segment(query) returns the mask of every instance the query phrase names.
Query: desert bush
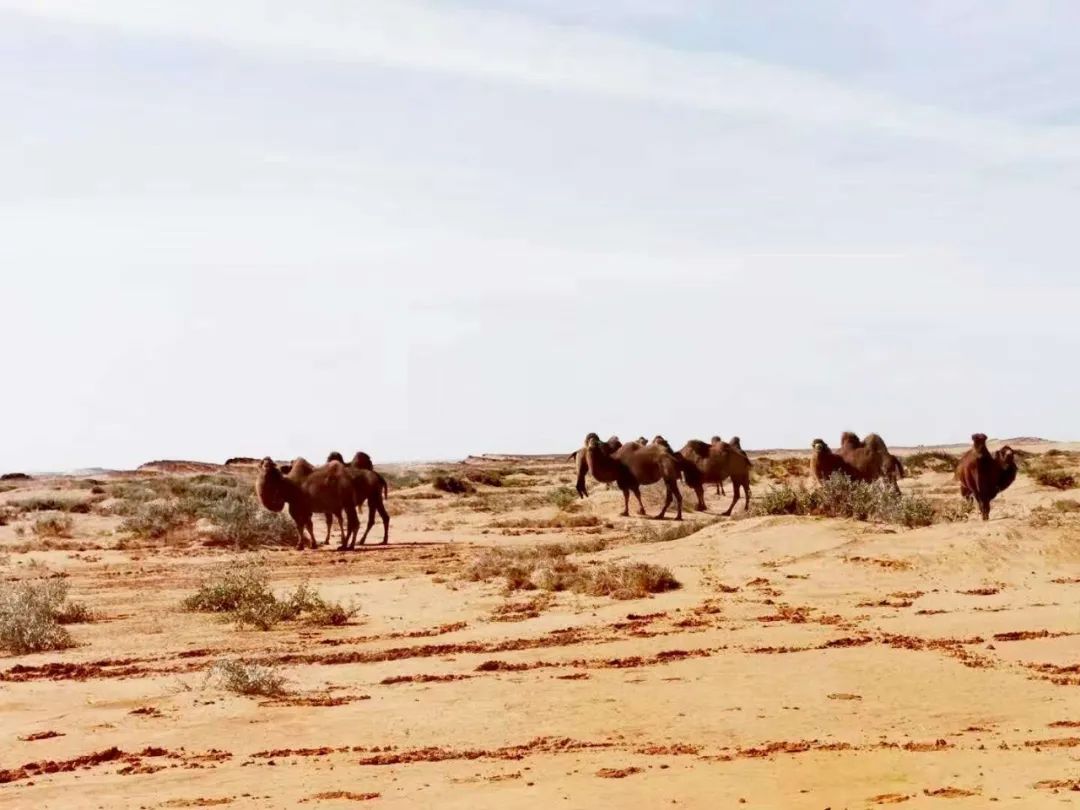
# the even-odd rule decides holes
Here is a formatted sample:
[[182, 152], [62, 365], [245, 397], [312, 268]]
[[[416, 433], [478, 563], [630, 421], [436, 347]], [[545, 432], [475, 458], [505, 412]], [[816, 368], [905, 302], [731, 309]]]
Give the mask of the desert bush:
[[269, 578], [264, 564], [255, 558], [236, 566], [228, 566], [212, 573], [201, 583], [198, 590], [183, 601], [185, 610], [229, 614], [239, 627], [253, 627], [260, 630], [269, 630], [281, 622], [302, 619], [308, 624], [325, 625], [343, 625], [358, 612], [359, 608], [326, 601], [305, 582], [284, 598], [277, 597], [269, 587]]
[[475, 488], [471, 482], [467, 480], [457, 476], [446, 474], [440, 474], [435, 476], [432, 482], [432, 486], [436, 489], [451, 494], [466, 494], [475, 492]]
[[1076, 487], [1076, 479], [1074, 474], [1060, 468], [1045, 466], [1041, 466], [1032, 470], [1031, 475], [1035, 481], [1044, 486], [1062, 490], [1072, 489]]
[[778, 459], [763, 456], [755, 459], [751, 474], [754, 480], [769, 478], [779, 482], [785, 481], [790, 478], [798, 478], [807, 477], [810, 473], [810, 459], [791, 456]]
[[7, 582], [0, 584], [0, 648], [15, 654], [24, 654], [72, 647], [74, 643], [69, 633], [61, 624], [60, 618], [65, 616], [68, 588], [66, 583], [59, 579], [50, 579], [38, 583], [26, 582]]
[[394, 473], [383, 470], [379, 470], [379, 472], [387, 482], [391, 490], [407, 489], [423, 484], [425, 479], [415, 471], [409, 470]]
[[950, 473], [955, 470], [959, 461], [958, 456], [942, 451], [920, 451], [905, 457], [902, 461], [907, 472], [912, 475], [918, 475], [924, 472]]
[[256, 558], [242, 561], [238, 564], [231, 563], [212, 572], [200, 583], [198, 590], [183, 601], [183, 608], [190, 611], [209, 612], [233, 612], [244, 602], [261, 599], [264, 594], [270, 594], [269, 585], [269, 576], [264, 563]]
[[549, 503], [564, 511], [568, 511], [573, 507], [577, 505], [579, 498], [578, 494], [573, 488], [566, 486], [559, 486], [547, 494], [547, 499]]
[[120, 530], [142, 538], [156, 539], [164, 536], [183, 525], [186, 521], [186, 517], [174, 502], [148, 501], [137, 505], [124, 519], [119, 526]]
[[288, 693], [287, 679], [272, 667], [236, 660], [218, 662], [211, 670], [210, 676], [215, 679], [221, 688], [240, 695], [251, 696], [277, 697]]
[[813, 515], [900, 524], [911, 528], [929, 525], [934, 522], [936, 514], [933, 503], [927, 499], [916, 495], [904, 495], [880, 482], [870, 484], [853, 480], [837, 473], [815, 490], [808, 490], [802, 486], [781, 485], [759, 495], [751, 509], [755, 515]]
[[1051, 506], [1041, 506], [1033, 508], [1029, 516], [1029, 524], [1036, 528], [1074, 526], [1077, 518], [1080, 514], [1080, 502], [1069, 499], [1060, 499], [1052, 502]]
[[33, 523], [33, 531], [39, 538], [61, 538], [70, 537], [75, 522], [70, 516], [61, 512], [47, 512], [36, 518]]
[[974, 510], [975, 506], [973, 499], [971, 501], [961, 498], [956, 498], [947, 500], [934, 502], [936, 522], [957, 522], [966, 520]]
[[261, 508], [253, 498], [243, 498], [230, 497], [219, 501], [206, 510], [205, 516], [215, 525], [210, 538], [239, 550], [251, 550], [264, 546], [287, 545], [295, 543], [297, 539], [296, 529], [292, 520], [284, 514], [271, 512]]
[[1052, 508], [1059, 513], [1073, 513], [1080, 512], [1080, 502], [1070, 499], [1059, 499], [1052, 502]]
[[55, 496], [35, 496], [30, 498], [11, 501], [9, 505], [21, 513], [50, 511], [59, 512], [80, 512], [84, 513], [89, 511], [89, 505], [80, 498], [66, 498]]
[[472, 483], [495, 487], [500, 487], [504, 486], [504, 480], [505, 476], [503, 472], [498, 470], [478, 469], [471, 469], [465, 472], [465, 478]]
[[582, 565], [567, 558], [572, 554], [597, 551], [607, 546], [609, 541], [599, 540], [580, 544], [554, 544], [522, 549], [488, 549], [482, 552], [467, 566], [463, 576], [472, 581], [488, 581], [502, 576], [506, 593], [521, 590], [569, 591], [596, 596], [608, 596], [619, 599], [640, 598], [648, 594], [680, 587], [678, 583], [667, 569], [643, 563], [591, 565]]
[[645, 523], [635, 532], [634, 541], [641, 543], [649, 543], [670, 542], [690, 536], [718, 522], [718, 517], [703, 521], [694, 521], [688, 520], [658, 527]]

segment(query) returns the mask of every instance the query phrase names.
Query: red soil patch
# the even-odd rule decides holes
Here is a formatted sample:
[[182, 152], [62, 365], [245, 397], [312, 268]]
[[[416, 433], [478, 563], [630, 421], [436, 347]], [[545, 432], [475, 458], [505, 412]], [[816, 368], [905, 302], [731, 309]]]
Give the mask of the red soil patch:
[[982, 587], [973, 589], [957, 591], [957, 594], [979, 596], [984, 596], [995, 595], [999, 593], [1001, 589], [997, 587]]
[[1054, 728], [1080, 728], [1080, 721], [1056, 721], [1049, 724], [1049, 727]]
[[1024, 746], [1031, 748], [1067, 748], [1080, 747], [1080, 737], [1068, 737], [1066, 738], [1056, 738], [1030, 741], [1025, 741]]
[[952, 787], [946, 787], [932, 790], [928, 789], [924, 789], [923, 794], [930, 797], [947, 798], [961, 798], [979, 795], [979, 791], [971, 791], [964, 789]]
[[173, 799], [165, 802], [160, 806], [167, 807], [196, 807], [219, 806], [232, 803], [234, 799], [230, 797], [224, 797], [220, 798]]
[[20, 741], [29, 742], [55, 738], [57, 737], [66, 736], [62, 733], [49, 730], [51, 731], [43, 731], [24, 736], [18, 738]]
[[862, 556], [852, 556], [843, 558], [845, 561], [858, 563], [875, 565], [890, 570], [911, 570], [912, 564], [906, 561], [880, 558], [873, 558]]
[[795, 754], [813, 751], [841, 751], [852, 750], [852, 746], [847, 743], [823, 743], [815, 740], [793, 742], [785, 741], [771, 742], [759, 747], [737, 750], [737, 756], [747, 758], [755, 758], [768, 757], [778, 754]]
[[358, 793], [341, 790], [335, 791], [323, 792], [300, 800], [300, 803], [306, 803], [316, 801], [344, 800], [351, 801], [367, 801], [379, 798], [381, 794], [377, 793]]
[[433, 675], [417, 674], [419, 675], [395, 676], [384, 678], [380, 683], [383, 685], [392, 685], [404, 683], [419, 683], [448, 682], [469, 679], [474, 676], [461, 674], [439, 675]]
[[701, 750], [699, 746], [688, 744], [677, 743], [668, 745], [651, 745], [636, 749], [635, 753], [646, 755], [666, 756], [687, 755], [698, 755]]
[[1076, 791], [1080, 791], [1080, 779], [1076, 780], [1043, 780], [1034, 784], [1035, 789], [1065, 790]]
[[895, 608], [905, 608], [913, 606], [913, 602], [909, 600], [896, 600], [882, 599], [878, 601], [865, 601], [857, 603], [856, 607], [872, 607]]
[[263, 707], [333, 707], [351, 704], [351, 703], [371, 699], [369, 695], [335, 696], [324, 695], [322, 696], [288, 696], [260, 702], [259, 705]]
[[832, 693], [826, 696], [834, 700], [844, 700], [848, 701], [857, 700], [862, 700], [862, 696], [848, 693]]
[[48, 760], [27, 763], [18, 768], [4, 770], [0, 770], [0, 784], [13, 782], [48, 774], [62, 773], [80, 770], [87, 770], [106, 763], [121, 762], [125, 767], [120, 769], [120, 774], [141, 773], [148, 773], [163, 769], [166, 766], [150, 766], [143, 763], [142, 759], [164, 757], [183, 762], [186, 767], [205, 767], [199, 763], [220, 761], [231, 758], [232, 754], [214, 749], [203, 754], [188, 754], [182, 750], [178, 752], [171, 752], [161, 747], [148, 747], [136, 753], [125, 752], [115, 747], [67, 760], [56, 761]]
[[400, 751], [394, 750], [375, 753], [357, 760], [359, 765], [390, 765], [420, 762], [438, 762], [454, 760], [476, 760], [481, 759], [520, 760], [532, 754], [553, 753], [571, 753], [591, 749], [611, 748], [611, 743], [593, 743], [577, 741], [566, 738], [540, 737], [522, 745], [501, 747], [496, 749], [449, 749], [438, 747], [430, 747]]
[[619, 769], [603, 768], [596, 772], [596, 776], [602, 778], [621, 779], [641, 772], [642, 769], [635, 767], [628, 767]]
[[1015, 641], [1070, 636], [1076, 634], [1069, 632], [1052, 632], [1044, 629], [1036, 631], [1016, 631], [994, 634], [993, 639], [996, 641]]
[[140, 707], [129, 711], [128, 715], [137, 716], [144, 716], [148, 717], [159, 718], [164, 716], [161, 711], [154, 707]]
[[887, 793], [872, 797], [868, 801], [878, 804], [896, 804], [905, 802], [910, 800], [912, 797], [908, 795], [895, 793]]

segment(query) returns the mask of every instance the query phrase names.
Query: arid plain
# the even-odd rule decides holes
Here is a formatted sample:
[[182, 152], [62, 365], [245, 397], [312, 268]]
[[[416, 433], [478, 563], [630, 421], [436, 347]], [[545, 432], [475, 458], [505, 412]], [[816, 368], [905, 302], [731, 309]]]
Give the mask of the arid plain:
[[[135, 472], [6, 481], [0, 494], [0, 568], [6, 589], [54, 584], [85, 609], [66, 618], [71, 647], [29, 654], [0, 653], [0, 805], [12, 807], [763, 807], [1065, 807], [1080, 802], [1080, 489], [1080, 445], [1011, 442], [1025, 457], [1017, 482], [995, 501], [989, 523], [962, 511], [948, 460], [896, 451], [909, 462], [902, 491], [935, 506], [930, 525], [753, 512], [720, 518], [730, 499], [708, 489], [709, 512], [694, 512], [688, 497], [685, 522], [620, 517], [620, 492], [591, 482], [587, 501], [573, 494], [574, 465], [564, 457], [475, 457], [461, 463], [383, 469], [390, 482], [391, 543], [379, 546], [380, 525], [356, 552], [340, 553], [332, 545], [301, 553], [284, 544], [248, 551], [252, 512], [223, 512], [214, 500], [252, 499], [253, 465], [154, 464]], [[300, 587], [315, 608], [249, 616], [192, 609], [191, 596], [240, 571], [282, 604]], [[753, 453], [755, 502], [779, 487], [810, 488], [807, 453]], [[670, 574], [657, 588], [635, 589], [648, 572]], [[235, 666], [258, 683], [249, 695], [237, 686]], [[663, 487], [646, 492], [646, 507], [658, 512]], [[222, 528], [225, 513], [244, 525]]]

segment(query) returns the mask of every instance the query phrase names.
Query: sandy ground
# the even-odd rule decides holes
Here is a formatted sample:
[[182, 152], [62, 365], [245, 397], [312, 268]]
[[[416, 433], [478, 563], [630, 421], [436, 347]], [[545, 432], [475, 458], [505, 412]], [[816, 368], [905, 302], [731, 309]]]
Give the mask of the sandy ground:
[[[598, 485], [577, 514], [601, 516], [601, 525], [569, 530], [529, 529], [529, 518], [554, 516], [555, 507], [512, 501], [570, 482], [570, 464], [529, 460], [529, 487], [469, 496], [410, 498], [428, 487], [390, 494], [394, 515], [391, 544], [352, 553], [266, 551], [276, 588], [308, 580], [327, 597], [358, 601], [362, 612], [345, 627], [242, 630], [211, 615], [183, 612], [178, 605], [208, 569], [236, 556], [195, 542], [122, 543], [115, 517], [79, 514], [73, 539], [44, 544], [10, 525], [0, 527], [0, 571], [7, 580], [62, 575], [99, 618], [71, 628], [79, 647], [58, 653], [0, 657], [0, 807], [227, 807], [694, 807], [859, 808], [898, 804], [908, 807], [1067, 807], [1080, 802], [1080, 521], [1033, 527], [1031, 509], [1071, 495], [1041, 487], [1024, 475], [996, 502], [991, 522], [969, 521], [912, 530], [829, 519], [686, 514], [706, 528], [667, 543], [650, 534], [673, 524], [617, 516], [622, 498]], [[459, 572], [478, 546], [532, 543], [609, 536], [616, 544], [576, 561], [643, 561], [671, 568], [682, 588], [630, 602], [563, 592], [526, 610], [533, 593], [503, 594], [500, 582], [467, 583]], [[279, 665], [293, 691], [284, 699], [249, 698], [225, 692], [205, 674], [213, 663], [233, 656]], [[927, 473], [903, 485], [937, 495], [953, 491], [948, 474]], [[36, 480], [0, 496], [0, 504], [67, 484]], [[498, 608], [521, 605], [519, 621], [499, 621]]]

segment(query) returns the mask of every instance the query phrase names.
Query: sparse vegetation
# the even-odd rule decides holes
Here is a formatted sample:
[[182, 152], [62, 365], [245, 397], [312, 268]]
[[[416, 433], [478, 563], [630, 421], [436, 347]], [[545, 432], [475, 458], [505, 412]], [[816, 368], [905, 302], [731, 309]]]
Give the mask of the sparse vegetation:
[[956, 468], [959, 462], [959, 456], [943, 451], [919, 451], [908, 456], [902, 460], [907, 472], [912, 475], [918, 475], [928, 471], [938, 473], [952, 473]]
[[505, 475], [501, 470], [478, 469], [471, 469], [465, 472], [465, 478], [472, 483], [495, 487], [501, 487], [505, 485]]
[[218, 662], [211, 670], [210, 675], [218, 684], [222, 688], [233, 693], [248, 696], [278, 697], [288, 693], [287, 680], [280, 672], [273, 667], [236, 660]]
[[1073, 489], [1077, 486], [1075, 473], [1071, 470], [1066, 468], [1066, 463], [1074, 459], [1071, 453], [1064, 451], [1052, 449], [1043, 454], [1027, 456], [1021, 459], [1021, 469], [1038, 483], [1043, 486], [1061, 490]]
[[30, 498], [11, 501], [8, 505], [20, 513], [33, 512], [61, 512], [88, 513], [91, 505], [82, 498], [67, 498], [56, 496], [35, 496]]
[[264, 564], [255, 558], [238, 565], [227, 566], [213, 573], [202, 582], [198, 590], [183, 601], [185, 610], [228, 614], [240, 627], [253, 627], [260, 630], [269, 630], [281, 622], [300, 619], [309, 624], [324, 625], [343, 625], [358, 612], [359, 608], [326, 601], [305, 583], [298, 585], [294, 591], [283, 599], [275, 595], [269, 586], [269, 578]]
[[854, 481], [844, 475], [834, 475], [817, 489], [809, 490], [802, 486], [779, 485], [758, 496], [753, 508], [754, 515], [813, 515], [900, 524], [911, 528], [930, 525], [937, 519], [946, 519], [943, 514], [936, 511], [932, 502], [920, 496], [902, 494], [878, 482], [870, 484]]
[[178, 528], [185, 523], [185, 517], [177, 507], [175, 503], [156, 501], [140, 503], [121, 523], [119, 529], [141, 538], [158, 539]]
[[32, 525], [34, 533], [41, 538], [66, 538], [71, 536], [74, 522], [70, 515], [62, 512], [47, 512], [36, 518]]
[[292, 520], [282, 513], [275, 513], [261, 508], [254, 499], [229, 497], [215, 504], [206, 510], [206, 517], [215, 525], [210, 538], [238, 550], [252, 550], [261, 546], [290, 545], [296, 542], [296, 530]]
[[566, 486], [559, 486], [548, 493], [547, 500], [553, 505], [563, 511], [569, 511], [577, 505], [579, 498], [578, 494], [573, 488]]
[[0, 585], [0, 648], [12, 653], [21, 654], [69, 648], [75, 644], [62, 624], [87, 619], [90, 613], [82, 604], [67, 603], [68, 587], [62, 579], [50, 579], [39, 582], [7, 582]]
[[466, 569], [463, 577], [472, 581], [487, 581], [504, 577], [506, 593], [521, 590], [569, 591], [596, 596], [610, 596], [617, 599], [641, 598], [649, 594], [678, 588], [679, 584], [668, 569], [645, 563], [614, 563], [583, 565], [568, 559], [571, 554], [596, 552], [607, 546], [608, 541], [599, 540], [585, 543], [543, 545], [522, 549], [489, 548], [478, 555]]
[[432, 486], [437, 490], [452, 494], [467, 494], [475, 492], [475, 486], [469, 481], [460, 477], [448, 474], [440, 474], [435, 476], [432, 482]]
[[694, 534], [718, 522], [718, 517], [702, 521], [695, 521], [687, 520], [657, 527], [648, 523], [642, 524], [635, 534], [635, 541], [641, 543], [657, 543], [674, 541]]
[[1077, 518], [1080, 517], [1080, 502], [1070, 499], [1060, 499], [1052, 502], [1049, 507], [1041, 506], [1034, 508], [1030, 513], [1029, 522], [1035, 528], [1058, 527], [1069, 525], [1075, 526]]

